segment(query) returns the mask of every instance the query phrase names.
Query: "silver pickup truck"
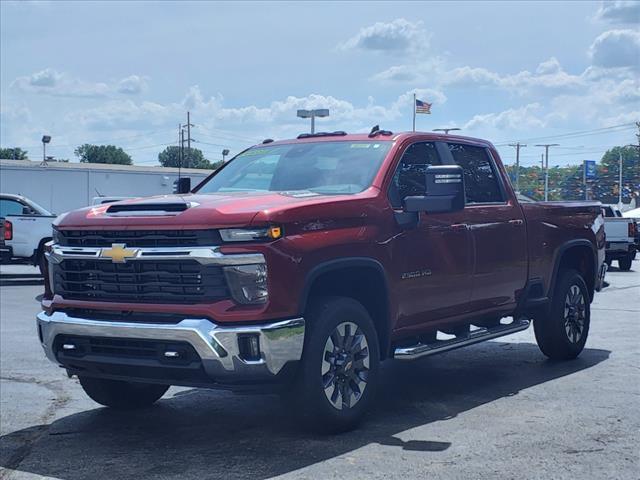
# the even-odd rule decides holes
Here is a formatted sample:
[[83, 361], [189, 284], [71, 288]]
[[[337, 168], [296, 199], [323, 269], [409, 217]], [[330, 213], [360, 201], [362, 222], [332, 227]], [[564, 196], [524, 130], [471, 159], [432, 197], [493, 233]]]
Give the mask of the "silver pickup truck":
[[632, 218], [624, 218], [616, 205], [603, 205], [602, 209], [605, 223], [606, 245], [606, 254], [605, 261], [609, 267], [613, 261], [617, 260], [620, 270], [626, 271], [630, 270], [632, 263], [636, 255], [636, 242], [637, 226], [636, 221]]

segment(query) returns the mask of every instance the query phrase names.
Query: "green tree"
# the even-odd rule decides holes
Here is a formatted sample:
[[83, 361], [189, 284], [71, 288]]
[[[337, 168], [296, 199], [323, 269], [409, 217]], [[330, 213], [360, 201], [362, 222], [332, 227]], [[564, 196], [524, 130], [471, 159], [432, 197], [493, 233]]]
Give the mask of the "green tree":
[[598, 167], [598, 178], [595, 186], [596, 194], [596, 198], [604, 203], [617, 203], [619, 191], [620, 158], [622, 158], [622, 196], [623, 202], [628, 202], [633, 192], [640, 190], [640, 148], [633, 146], [618, 146], [609, 150], [604, 154]]
[[0, 148], [0, 159], [27, 160], [27, 151], [23, 150], [17, 146], [13, 148]]
[[77, 157], [79, 158], [81, 163], [92, 163], [113, 164], [132, 165], [132, 158], [121, 148], [113, 145], [97, 145], [85, 144], [76, 148], [74, 152]]
[[168, 146], [167, 148], [158, 154], [158, 162], [164, 167], [206, 169], [213, 169], [217, 168], [208, 160], [204, 156], [201, 150], [192, 148], [189, 155], [189, 149], [185, 148], [184, 151], [184, 157], [180, 165], [180, 148], [177, 146]]

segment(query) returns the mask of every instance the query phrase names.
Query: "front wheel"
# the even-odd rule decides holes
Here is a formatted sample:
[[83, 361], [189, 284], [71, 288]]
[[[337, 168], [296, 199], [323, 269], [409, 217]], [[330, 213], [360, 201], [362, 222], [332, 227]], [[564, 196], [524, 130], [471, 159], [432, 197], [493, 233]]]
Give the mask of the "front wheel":
[[633, 258], [633, 256], [634, 255], [630, 254], [625, 257], [618, 260], [618, 264], [621, 271], [628, 271], [631, 269]]
[[305, 424], [313, 430], [325, 432], [339, 432], [353, 429], [362, 419], [373, 399], [377, 384], [380, 358], [378, 340], [374, 324], [367, 310], [358, 302], [350, 298], [340, 297], [324, 297], [314, 302], [306, 315], [308, 328], [300, 368], [292, 391], [287, 393], [288, 399], [294, 404], [295, 412]]
[[537, 343], [542, 352], [551, 359], [564, 360], [576, 358], [584, 348], [587, 339], [590, 323], [590, 301], [588, 289], [580, 273], [575, 270], [567, 269], [559, 272], [550, 307], [547, 311], [534, 318], [534, 330]]
[[111, 408], [125, 410], [141, 408], [149, 406], [161, 398], [170, 386], [165, 385], [149, 384], [80, 376], [79, 380], [83, 389], [91, 399], [100, 404]]

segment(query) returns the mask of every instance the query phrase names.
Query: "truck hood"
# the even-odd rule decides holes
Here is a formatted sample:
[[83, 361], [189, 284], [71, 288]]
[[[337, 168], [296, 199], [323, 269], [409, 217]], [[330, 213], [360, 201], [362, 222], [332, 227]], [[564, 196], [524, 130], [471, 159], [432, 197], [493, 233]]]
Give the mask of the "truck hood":
[[225, 192], [223, 193], [175, 195], [169, 195], [132, 199], [109, 204], [85, 208], [60, 215], [54, 224], [58, 228], [92, 229], [163, 228], [183, 229], [188, 228], [211, 228], [249, 225], [259, 212], [261, 221], [270, 219], [271, 213], [280, 212], [293, 206], [298, 207], [351, 200], [355, 195], [337, 196], [320, 195], [309, 192]]

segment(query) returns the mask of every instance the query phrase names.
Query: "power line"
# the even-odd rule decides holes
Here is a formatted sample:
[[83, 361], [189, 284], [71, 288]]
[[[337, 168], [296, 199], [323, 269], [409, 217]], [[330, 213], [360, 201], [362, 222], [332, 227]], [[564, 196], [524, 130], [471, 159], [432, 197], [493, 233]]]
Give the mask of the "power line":
[[[210, 128], [206, 128], [202, 126], [195, 126], [200, 130], [202, 135], [206, 137], [214, 138], [236, 139], [242, 141], [256, 143], [256, 138], [252, 138], [240, 135], [230, 132], [223, 130]], [[223, 133], [216, 135], [215, 132], [219, 132]], [[209, 132], [214, 132], [213, 134]]]
[[123, 150], [127, 151], [138, 150], [162, 146], [166, 146], [173, 145], [173, 141], [169, 143], [164, 143], [137, 147], [123, 148]]
[[[635, 122], [617, 125], [590, 130], [579, 131], [547, 136], [527, 138], [519, 141], [537, 141], [562, 138], [577, 137], [595, 134], [616, 133], [635, 128]], [[517, 140], [512, 140], [501, 142], [494, 144], [497, 146], [506, 146], [510, 143], [513, 143]]]

